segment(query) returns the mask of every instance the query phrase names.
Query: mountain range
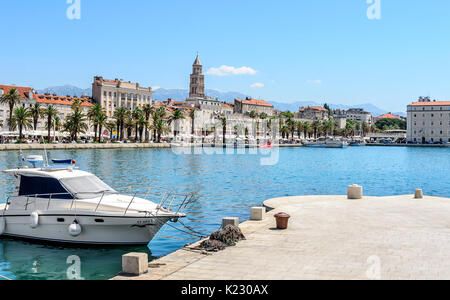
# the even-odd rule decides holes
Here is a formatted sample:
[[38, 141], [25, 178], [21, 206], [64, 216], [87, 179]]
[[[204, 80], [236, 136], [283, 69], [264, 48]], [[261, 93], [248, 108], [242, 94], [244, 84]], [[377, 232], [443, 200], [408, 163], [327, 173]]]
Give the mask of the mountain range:
[[[37, 92], [42, 94], [47, 93], [61, 95], [81, 96], [86, 95], [91, 96], [91, 88], [84, 89], [71, 85], [65, 85], [63, 86], [58, 86], [37, 90]], [[184, 89], [167, 89], [159, 88], [154, 91], [153, 97], [155, 100], [162, 101], [170, 98], [176, 101], [184, 101], [188, 96], [188, 90]], [[388, 113], [389, 111], [380, 108], [370, 103], [354, 105], [348, 105], [327, 103], [333, 109], [340, 109], [361, 108], [369, 112], [374, 116], [379, 116]], [[277, 109], [283, 111], [298, 111], [300, 107], [313, 106], [323, 106], [324, 103], [319, 103], [312, 101], [306, 101], [290, 103], [284, 103], [272, 101], [268, 101]], [[238, 92], [225, 92], [209, 89], [205, 91], [207, 95], [213, 98], [218, 98], [222, 101], [230, 102], [234, 102], [234, 99], [244, 99], [249, 96]], [[394, 114], [402, 116], [406, 116], [405, 112], [391, 112]]]

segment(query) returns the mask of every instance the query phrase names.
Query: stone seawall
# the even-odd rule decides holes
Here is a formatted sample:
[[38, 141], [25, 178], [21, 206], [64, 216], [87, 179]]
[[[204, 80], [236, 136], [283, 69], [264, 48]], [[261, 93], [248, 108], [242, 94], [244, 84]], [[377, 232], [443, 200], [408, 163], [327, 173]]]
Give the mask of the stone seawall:
[[154, 144], [150, 143], [134, 144], [128, 144], [44, 144], [0, 144], [0, 151], [26, 150], [44, 150], [44, 148], [47, 150], [70, 150], [93, 149], [134, 149], [153, 148], [158, 149], [167, 148], [171, 148], [170, 144]]

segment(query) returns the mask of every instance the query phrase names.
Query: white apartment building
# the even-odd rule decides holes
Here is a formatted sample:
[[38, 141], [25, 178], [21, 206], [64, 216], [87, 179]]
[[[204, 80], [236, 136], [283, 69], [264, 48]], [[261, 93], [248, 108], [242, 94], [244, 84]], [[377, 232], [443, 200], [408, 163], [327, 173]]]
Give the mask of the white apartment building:
[[345, 110], [337, 109], [333, 111], [333, 116], [334, 114], [335, 119], [347, 119], [359, 122], [360, 123], [365, 123], [369, 125], [369, 126], [373, 124], [374, 122], [373, 115], [369, 112], [363, 110], [365, 109], [357, 108], [350, 108], [352, 109]]
[[409, 105], [407, 109], [407, 140], [411, 142], [425, 143], [442, 142], [450, 143], [450, 101], [424, 101], [420, 102], [415, 102]]
[[105, 109], [106, 113], [109, 118], [113, 117], [115, 109], [119, 107], [123, 107], [132, 110], [137, 107], [142, 107], [147, 104], [153, 105], [154, 103], [152, 99], [153, 92], [151, 87], [142, 87], [137, 83], [126, 82], [118, 79], [112, 80], [105, 79], [99, 76], [95, 76], [92, 88], [92, 98]]

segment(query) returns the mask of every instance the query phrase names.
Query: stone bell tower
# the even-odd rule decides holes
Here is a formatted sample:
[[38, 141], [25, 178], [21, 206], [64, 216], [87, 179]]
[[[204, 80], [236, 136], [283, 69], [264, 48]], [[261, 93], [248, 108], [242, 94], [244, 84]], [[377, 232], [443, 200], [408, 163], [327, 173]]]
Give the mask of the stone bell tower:
[[202, 72], [202, 64], [200, 60], [198, 54], [193, 65], [193, 70], [191, 75], [190, 76], [190, 87], [189, 98], [201, 98], [205, 97], [205, 89], [204, 76]]

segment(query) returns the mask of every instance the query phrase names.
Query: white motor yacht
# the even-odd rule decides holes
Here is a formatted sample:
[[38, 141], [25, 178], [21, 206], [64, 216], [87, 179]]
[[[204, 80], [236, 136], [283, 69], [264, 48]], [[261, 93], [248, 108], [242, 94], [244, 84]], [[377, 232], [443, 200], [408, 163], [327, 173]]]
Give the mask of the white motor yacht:
[[[159, 196], [160, 204], [135, 196], [129, 196], [120, 194], [93, 174], [76, 169], [72, 166], [54, 168], [46, 166], [39, 168], [34, 167], [36, 162], [36, 157], [34, 157], [33, 168], [26, 168], [7, 170], [3, 172], [16, 178], [16, 185], [13, 196], [7, 200], [6, 204], [0, 205], [0, 236], [68, 244], [97, 245], [147, 245], [161, 228], [169, 221], [175, 222], [186, 215], [181, 211], [196, 197], [192, 194], [180, 195], [168, 192], [149, 192], [145, 198], [150, 194]], [[181, 200], [175, 205], [177, 196]]]
[[305, 142], [304, 145], [307, 147], [326, 148], [344, 148], [348, 146], [348, 143], [345, 141], [333, 138], [319, 138], [319, 139], [312, 141]]

